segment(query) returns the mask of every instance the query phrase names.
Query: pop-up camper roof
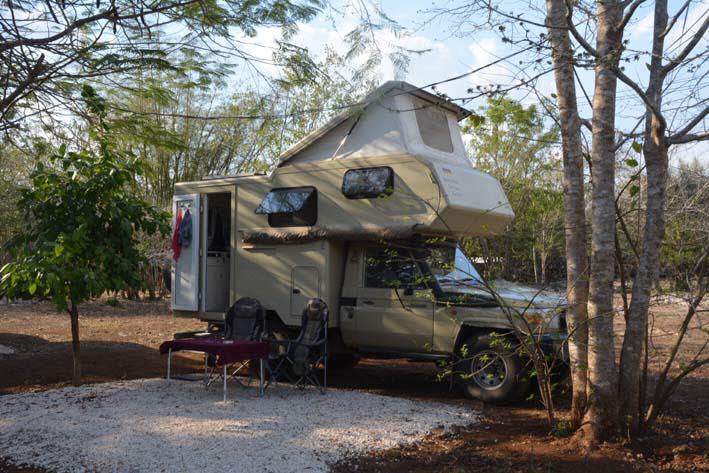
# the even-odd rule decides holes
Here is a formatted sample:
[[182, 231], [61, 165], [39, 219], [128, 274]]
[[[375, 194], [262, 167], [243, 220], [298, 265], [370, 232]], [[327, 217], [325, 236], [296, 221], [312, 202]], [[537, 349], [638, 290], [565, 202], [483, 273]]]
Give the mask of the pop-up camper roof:
[[457, 128], [457, 122], [470, 115], [469, 111], [446, 99], [401, 81], [389, 81], [384, 84], [285, 151], [279, 158], [278, 167], [298, 162], [354, 157], [405, 154], [416, 150], [411, 147], [421, 142], [416, 124], [406, 119], [414, 117], [426, 134], [421, 137], [426, 144], [446, 153], [456, 152], [465, 154], [462, 141], [456, 142], [455, 138], [461, 135], [451, 136], [450, 128]]

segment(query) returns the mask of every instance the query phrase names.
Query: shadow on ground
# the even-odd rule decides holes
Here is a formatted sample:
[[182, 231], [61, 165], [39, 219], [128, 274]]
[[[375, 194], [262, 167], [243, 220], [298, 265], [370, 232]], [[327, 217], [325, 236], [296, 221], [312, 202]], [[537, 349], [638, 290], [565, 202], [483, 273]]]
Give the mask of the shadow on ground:
[[[69, 384], [72, 378], [72, 350], [70, 342], [50, 342], [40, 337], [8, 333], [0, 333], [0, 345], [12, 346], [16, 353], [9, 356], [0, 356], [0, 394], [55, 388]], [[82, 379], [84, 383], [103, 382], [119, 379], [133, 379], [166, 376], [166, 357], [159, 354], [156, 349], [135, 343], [125, 342], [89, 340], [81, 342]], [[177, 374], [197, 371], [202, 367], [199, 358], [180, 354], [173, 357], [173, 372]]]

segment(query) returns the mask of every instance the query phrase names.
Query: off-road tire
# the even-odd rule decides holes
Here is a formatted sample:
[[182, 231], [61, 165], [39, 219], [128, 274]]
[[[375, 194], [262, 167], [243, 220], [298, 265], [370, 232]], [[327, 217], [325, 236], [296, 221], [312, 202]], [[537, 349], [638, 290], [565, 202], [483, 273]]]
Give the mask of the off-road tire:
[[[530, 385], [524, 361], [521, 357], [498, 345], [493, 346], [493, 337], [488, 334], [477, 334], [467, 338], [464, 343], [467, 348], [467, 356], [456, 363], [457, 380], [465, 395], [469, 397], [478, 399], [487, 403], [502, 404], [512, 403], [521, 401], [528, 394]], [[476, 358], [484, 355], [487, 352], [491, 354], [495, 353], [499, 356], [498, 361], [504, 365], [505, 374], [503, 380], [496, 386], [494, 382], [484, 388], [483, 385], [487, 379], [481, 380], [481, 369], [473, 369]], [[474, 372], [478, 375], [478, 379], [472, 374]]]

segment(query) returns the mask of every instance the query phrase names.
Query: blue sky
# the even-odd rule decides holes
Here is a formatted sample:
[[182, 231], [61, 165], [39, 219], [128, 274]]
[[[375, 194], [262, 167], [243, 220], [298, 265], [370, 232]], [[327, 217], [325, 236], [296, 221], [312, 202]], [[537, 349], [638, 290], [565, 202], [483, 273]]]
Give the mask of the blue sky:
[[[411, 63], [405, 79], [418, 87], [440, 81], [475, 69], [514, 52], [511, 46], [504, 44], [496, 33], [483, 29], [461, 37], [453, 24], [454, 18], [449, 16], [426, 22], [432, 17], [431, 8], [459, 5], [464, 2], [449, 1], [387, 0], [379, 4], [386, 14], [408, 30], [409, 34], [400, 38], [388, 30], [377, 33], [377, 43], [384, 52], [393, 51], [396, 44], [412, 49], [428, 49], [427, 53], [411, 56]], [[315, 55], [321, 54], [327, 45], [340, 52], [346, 51], [344, 37], [357, 23], [359, 12], [342, 6], [348, 3], [335, 1], [334, 8], [326, 10], [313, 21], [300, 26], [300, 32], [293, 42], [306, 47]], [[645, 86], [647, 75], [645, 63], [649, 61], [646, 52], [651, 40], [653, 2], [647, 2], [636, 13], [624, 36], [630, 40], [629, 50], [637, 51], [640, 56], [639, 61], [626, 65], [626, 74]], [[462, 79], [439, 86], [439, 90], [453, 97], [469, 97], [468, 88], [493, 83], [509, 84], [526, 74], [534, 75], [530, 68], [520, 71], [515, 57], [514, 62], [500, 64]], [[686, 75], [679, 75], [674, 78], [676, 92], [667, 98], [668, 117], [671, 128], [679, 128], [689, 118], [688, 106], [709, 97], [709, 83], [701, 83], [702, 87], [689, 90], [688, 85], [696, 82]], [[709, 14], [709, 0], [696, 0], [667, 39], [669, 53], [679, 50], [684, 43], [682, 30], [690, 32]], [[618, 93], [619, 103], [617, 126], [625, 130], [632, 129], [643, 110], [642, 104], [633, 91], [619, 83]], [[270, 57], [270, 47], [279, 32], [275, 30], [260, 30], [250, 52], [265, 57]], [[543, 22], [543, 11], [529, 7], [530, 3], [513, 0], [502, 0], [502, 7], [507, 11], [526, 11], [525, 18]], [[674, 150], [678, 158], [689, 159], [696, 156], [709, 165], [709, 145], [705, 143]], [[553, 76], [548, 74], [537, 81], [536, 87], [540, 94], [548, 95], [554, 92]], [[385, 60], [379, 69], [379, 78], [382, 82], [394, 78], [394, 67]], [[583, 87], [590, 96], [593, 90], [593, 72], [581, 71], [580, 76]], [[516, 91], [509, 95], [530, 104], [538, 99], [528, 91]], [[590, 117], [590, 108], [582, 91], [578, 88], [580, 109], [583, 117]], [[677, 11], [683, 2], [676, 0], [670, 0], [670, 14]], [[709, 39], [705, 38], [697, 48], [698, 52], [709, 47]], [[483, 100], [465, 104], [470, 109], [481, 105]], [[266, 67], [266, 73], [277, 74], [277, 69]], [[373, 15], [374, 10], [369, 3], [365, 3]], [[705, 129], [706, 121], [698, 130]]]

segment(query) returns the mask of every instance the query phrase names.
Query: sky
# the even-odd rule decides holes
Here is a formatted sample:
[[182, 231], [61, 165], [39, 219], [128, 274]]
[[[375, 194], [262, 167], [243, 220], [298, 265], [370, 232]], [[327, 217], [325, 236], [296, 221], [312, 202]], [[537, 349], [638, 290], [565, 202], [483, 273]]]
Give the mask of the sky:
[[[376, 33], [377, 44], [385, 54], [400, 46], [414, 50], [427, 50], [422, 54], [410, 54], [411, 63], [404, 77], [397, 77], [394, 66], [386, 59], [379, 68], [378, 77], [381, 82], [392, 79], [404, 79], [419, 87], [444, 80], [477, 69], [514, 52], [513, 47], [503, 43], [497, 33], [486, 28], [473, 30], [468, 23], [459, 29], [455, 23], [463, 17], [459, 14], [435, 17], [434, 10], [469, 3], [457, 1], [386, 0], [377, 4], [386, 14], [407, 31], [403, 36], [387, 30]], [[315, 56], [321, 56], [327, 46], [343, 54], [347, 51], [345, 35], [356, 26], [363, 13], [361, 5], [366, 5], [369, 15], [376, 16], [375, 9], [367, 0], [352, 3], [333, 0], [333, 7], [329, 7], [309, 23], [299, 25], [299, 32], [292, 42], [305, 47]], [[529, 66], [521, 70], [516, 59], [530, 57], [519, 56], [461, 79], [440, 85], [437, 89], [453, 97], [468, 97], [470, 88], [498, 83], [506, 84], [537, 73]], [[644, 64], [649, 61], [646, 51], [651, 42], [653, 19], [653, 1], [640, 7], [627, 28], [625, 38], [630, 40], [627, 50], [639, 52], [639, 60], [624, 66], [627, 75], [645, 87], [648, 72]], [[709, 97], [709, 83], [701, 83], [703, 88], [691, 89], [687, 86], [698, 82], [687, 76], [680, 75], [674, 78], [676, 92], [668, 97], [665, 106], [669, 111], [667, 115], [671, 128], [678, 129], [688, 118], [687, 105]], [[709, 12], [709, 0], [695, 0], [666, 40], [670, 54], [681, 49], [688, 35], [682, 35], [683, 30], [691, 33]], [[636, 94], [624, 84], [619, 83], [617, 125], [620, 129], [629, 130], [635, 126], [644, 109]], [[247, 40], [249, 53], [268, 59], [280, 31], [274, 29], [261, 29], [255, 39]], [[586, 95], [591, 96], [593, 91], [593, 71], [580, 71], [579, 76], [581, 87], [577, 87], [580, 112], [583, 117], [590, 118], [590, 109]], [[709, 141], [694, 145], [678, 147], [673, 151], [674, 159], [690, 160], [696, 157], [709, 166]], [[525, 18], [543, 22], [543, 12], [528, 7], [535, 1], [500, 0], [499, 5], [504, 11], [525, 12]], [[538, 93], [548, 96], [554, 92], [553, 75], [549, 73], [538, 79], [535, 84]], [[536, 95], [527, 91], [511, 91], [510, 96], [526, 103], [538, 102]], [[683, 1], [669, 0], [670, 16], [679, 9]], [[470, 109], [476, 109], [484, 103], [483, 98], [463, 104]], [[275, 66], [261, 66], [262, 71], [271, 75], [278, 75]], [[704, 38], [696, 50], [700, 51], [709, 47], [709, 38]], [[706, 121], [695, 130], [707, 129]]]

